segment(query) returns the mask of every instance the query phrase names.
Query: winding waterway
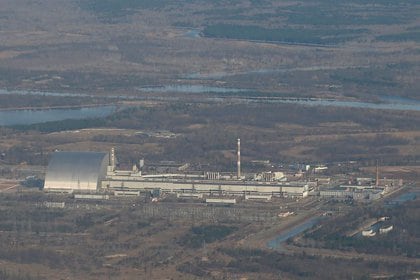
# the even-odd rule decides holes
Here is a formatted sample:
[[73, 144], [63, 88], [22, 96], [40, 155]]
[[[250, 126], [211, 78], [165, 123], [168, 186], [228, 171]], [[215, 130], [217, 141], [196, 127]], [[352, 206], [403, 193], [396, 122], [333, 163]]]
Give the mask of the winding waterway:
[[[258, 103], [273, 103], [294, 104], [308, 106], [317, 106], [340, 107], [366, 109], [385, 110], [420, 111], [420, 101], [396, 96], [383, 96], [378, 103], [355, 101], [348, 101], [329, 99], [316, 98], [260, 97], [240, 96], [240, 92], [248, 92], [252, 90], [248, 89], [204, 86], [200, 85], [165, 85], [163, 86], [156, 86], [137, 88], [138, 92], [147, 92], [152, 94], [144, 96], [127, 95], [111, 96], [104, 96], [103, 99], [152, 100], [166, 101], [170, 102], [182, 101], [180, 97], [169, 93], [196, 93], [210, 94], [212, 93], [223, 94], [239, 93], [232, 96], [214, 96], [208, 95], [200, 97], [198, 101], [205, 102], [225, 103], [227, 100], [231, 103], [243, 104]], [[114, 106], [93, 106], [93, 107], [70, 109], [66, 108], [56, 109], [22, 110], [0, 110], [0, 126], [6, 126], [30, 124], [69, 119], [75, 119], [98, 118], [105, 117], [113, 113], [117, 107]], [[68, 93], [14, 90], [10, 91], [4, 89], [0, 89], [0, 95], [20, 95], [23, 97], [26, 95], [74, 97], [98, 97], [94, 95], [82, 93]], [[162, 93], [166, 95], [155, 95], [152, 93]]]

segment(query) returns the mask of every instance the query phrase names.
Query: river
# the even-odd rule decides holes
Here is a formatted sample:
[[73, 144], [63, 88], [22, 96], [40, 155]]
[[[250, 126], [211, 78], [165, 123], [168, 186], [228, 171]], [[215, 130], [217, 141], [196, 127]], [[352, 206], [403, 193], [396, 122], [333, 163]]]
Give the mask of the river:
[[[252, 91], [249, 89], [203, 86], [204, 85], [165, 85], [163, 86], [150, 86], [137, 88], [138, 92], [151, 93], [162, 93], [166, 95], [154, 95], [154, 94], [138, 96], [133, 95], [103, 96], [103, 99], [134, 100], [155, 100], [171, 102], [176, 102], [194, 99], [198, 102], [231, 103], [241, 104], [262, 103], [271, 103], [294, 104], [308, 106], [322, 106], [379, 110], [420, 111], [420, 101], [403, 97], [393, 96], [383, 96], [378, 103], [355, 101], [347, 101], [330, 99], [314, 98], [272, 97], [257, 97], [247, 96], [247, 92]], [[98, 106], [85, 108], [71, 109], [27, 110], [18, 110], [0, 111], [0, 126], [7, 126], [38, 123], [71, 119], [99, 118], [108, 116], [115, 111], [115, 106]], [[5, 95], [27, 95], [75, 97], [94, 97], [94, 95], [82, 93], [66, 93], [34, 91], [0, 89], [0, 94]], [[208, 95], [200, 97], [180, 97], [169, 93], [202, 93]], [[218, 96], [211, 96], [210, 93], [216, 93]], [[229, 95], [224, 97], [223, 92]], [[245, 96], [240, 96], [242, 91]]]
[[282, 233], [272, 240], [268, 241], [267, 243], [267, 247], [271, 249], [279, 249], [281, 248], [281, 244], [291, 238], [311, 228], [318, 223], [321, 219], [321, 217], [317, 216], [315, 216], [304, 222], [296, 226], [289, 230]]
[[0, 111], [0, 126], [28, 125], [32, 124], [71, 119], [78, 119], [101, 118], [106, 117], [115, 112], [117, 106], [107, 105], [109, 106], [85, 107], [81, 108], [63, 109], [51, 109], [29, 110], [10, 110]]

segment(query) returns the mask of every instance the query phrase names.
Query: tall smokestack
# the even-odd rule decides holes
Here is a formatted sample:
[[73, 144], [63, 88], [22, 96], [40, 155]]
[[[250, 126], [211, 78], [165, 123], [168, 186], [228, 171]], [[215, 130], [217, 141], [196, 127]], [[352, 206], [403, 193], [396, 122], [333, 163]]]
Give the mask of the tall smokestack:
[[112, 168], [114, 170], [116, 165], [115, 154], [115, 149], [113, 146], [110, 151], [109, 162], [109, 164]]
[[241, 177], [241, 165], [240, 148], [240, 140], [238, 137], [237, 144], [237, 178], [240, 179]]
[[380, 186], [379, 185], [379, 162], [377, 159], [376, 164], [376, 187]]

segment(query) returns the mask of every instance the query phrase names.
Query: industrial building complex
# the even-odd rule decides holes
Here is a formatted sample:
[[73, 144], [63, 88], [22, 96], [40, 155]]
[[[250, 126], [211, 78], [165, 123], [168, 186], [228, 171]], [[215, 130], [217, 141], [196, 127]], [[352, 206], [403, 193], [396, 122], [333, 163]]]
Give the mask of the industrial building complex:
[[[361, 178], [356, 185], [331, 185], [329, 180], [320, 179], [315, 181], [305, 180], [288, 180], [282, 172], [269, 171], [256, 174], [249, 174], [241, 173], [240, 142], [238, 138], [237, 159], [237, 174], [215, 172], [187, 173], [184, 168], [179, 168], [177, 173], [163, 173], [143, 174], [144, 160], [133, 166], [131, 170], [117, 170], [115, 151], [113, 147], [109, 153], [99, 152], [55, 152], [50, 160], [45, 178], [44, 190], [50, 192], [61, 192], [74, 193], [91, 198], [113, 195], [117, 197], [126, 196], [138, 196], [145, 192], [157, 195], [168, 193], [176, 194], [178, 198], [202, 198], [206, 196], [218, 197], [227, 196], [241, 196], [247, 199], [256, 199], [269, 200], [273, 197], [303, 197], [314, 195], [327, 199], [332, 198], [342, 200], [350, 199], [361, 201], [369, 201], [379, 199], [390, 188], [386, 186], [378, 186], [379, 176], [374, 180], [367, 178]], [[391, 182], [392, 184], [401, 186], [402, 182]], [[328, 184], [323, 185], [322, 180]]]
[[45, 179], [44, 190], [54, 192], [108, 192], [119, 196], [126, 195], [137, 195], [141, 192], [148, 191], [155, 191], [163, 193], [204, 194], [217, 196], [228, 195], [237, 196], [256, 195], [289, 196], [303, 197], [307, 196], [310, 190], [309, 185], [304, 182], [285, 182], [283, 172], [267, 172], [257, 175], [252, 179], [246, 179], [241, 173], [240, 164], [240, 141], [238, 138], [238, 167], [236, 175], [225, 175], [218, 172], [205, 172], [201, 174], [189, 174], [185, 173], [169, 174], [142, 174], [141, 166], [134, 165], [132, 170], [117, 170], [115, 152], [113, 148], [109, 153], [87, 152], [55, 152], [52, 157], [48, 166]]

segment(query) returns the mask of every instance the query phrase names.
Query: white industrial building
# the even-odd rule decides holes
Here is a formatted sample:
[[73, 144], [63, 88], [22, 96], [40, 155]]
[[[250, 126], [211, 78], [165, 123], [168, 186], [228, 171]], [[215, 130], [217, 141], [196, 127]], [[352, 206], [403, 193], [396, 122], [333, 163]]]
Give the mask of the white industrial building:
[[158, 189], [162, 192], [173, 193], [197, 193], [219, 195], [239, 195], [262, 194], [278, 196], [282, 196], [286, 195], [290, 196], [307, 197], [309, 190], [308, 184], [293, 184], [249, 181], [217, 180], [192, 180], [184, 179], [180, 180], [176, 179], [168, 179], [164, 180], [158, 179], [149, 179], [140, 177], [135, 180], [131, 176], [127, 176], [127, 180], [122, 179], [119, 175], [117, 180], [110, 177], [102, 181], [102, 189], [109, 190], [129, 190], [150, 191]]
[[143, 175], [135, 164], [132, 170], [116, 170], [116, 161], [114, 149], [109, 153], [85, 152], [58, 152], [54, 153], [48, 166], [44, 188], [47, 191], [70, 191], [93, 192], [97, 191], [122, 194], [139, 194], [139, 192], [146, 192], [158, 190], [163, 193], [169, 193], [225, 195], [262, 195], [281, 196], [304, 197], [308, 195], [309, 187], [306, 183], [293, 183], [283, 182], [283, 173], [269, 173], [253, 180], [245, 180], [241, 175], [238, 167], [238, 176], [226, 177], [214, 172], [207, 172], [202, 175], [186, 174], [167, 174]]
[[45, 180], [44, 189], [47, 191], [97, 191], [101, 184], [101, 181], [106, 178], [107, 168], [109, 164], [109, 154], [100, 152], [54, 152], [47, 168]]
[[343, 189], [327, 189], [325, 190], [321, 190], [319, 193], [320, 196], [324, 198], [335, 198], [341, 200], [347, 199], [350, 198], [359, 201], [369, 201], [376, 200], [381, 198], [383, 194], [383, 189], [361, 189], [363, 190], [355, 189], [351, 189], [347, 190]]

